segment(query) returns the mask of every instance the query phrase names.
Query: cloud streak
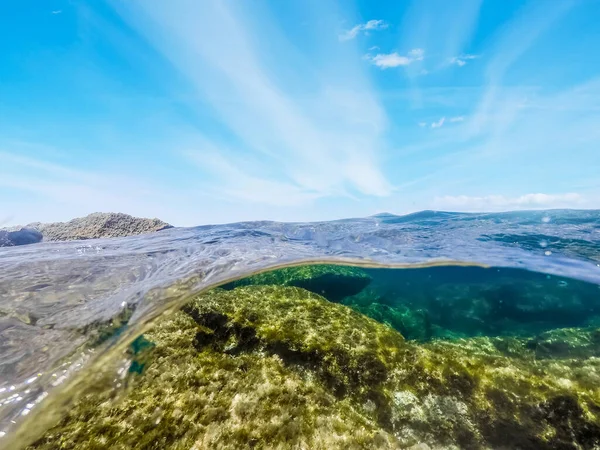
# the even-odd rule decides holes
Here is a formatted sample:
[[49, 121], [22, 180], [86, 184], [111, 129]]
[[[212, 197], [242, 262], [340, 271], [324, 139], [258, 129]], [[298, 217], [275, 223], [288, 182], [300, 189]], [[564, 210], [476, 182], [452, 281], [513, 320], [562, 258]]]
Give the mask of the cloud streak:
[[[566, 0], [561, 2], [553, 2], [546, 4], [541, 4], [537, 2], [529, 2], [514, 19], [503, 26], [498, 33], [490, 52], [492, 56], [485, 70], [487, 81], [487, 89], [479, 104], [476, 112], [473, 116], [471, 127], [471, 133], [477, 133], [489, 124], [488, 120], [491, 111], [498, 109], [498, 104], [504, 101], [497, 98], [499, 88], [506, 73], [519, 59], [523, 57], [540, 37], [545, 33], [571, 9], [577, 4], [576, 0]], [[506, 123], [495, 126], [493, 132], [498, 135], [504, 132]]]
[[450, 58], [449, 60], [449, 64], [454, 65], [461, 67], [466, 65], [467, 61], [479, 58], [479, 56], [478, 55], [468, 54], [463, 54], [465, 55], [455, 56]]
[[422, 61], [424, 57], [424, 50], [417, 48], [408, 52], [406, 56], [401, 55], [396, 52], [387, 54], [365, 55], [365, 59], [369, 61], [374, 65], [382, 69], [393, 68], [403, 66], [407, 66], [417, 61]]
[[458, 0], [454, 2], [412, 0], [403, 17], [401, 28], [404, 34], [402, 43], [410, 47], [422, 47], [427, 49], [430, 54], [438, 55], [443, 62], [448, 61], [452, 57], [463, 53], [471, 41], [478, 19], [483, 0]]
[[359, 24], [348, 30], [338, 36], [339, 40], [343, 42], [354, 39], [362, 32], [366, 34], [370, 31], [382, 30], [388, 28], [388, 24], [382, 20], [370, 20], [365, 23]]
[[[198, 128], [191, 142], [209, 142], [213, 148], [230, 148], [228, 160], [234, 161], [242, 156], [254, 162], [245, 172], [254, 180], [260, 178], [284, 184], [306, 194], [306, 198], [356, 192], [366, 195], [385, 196], [391, 192], [391, 187], [378, 164], [378, 156], [383, 144], [380, 135], [388, 120], [362, 74], [354, 69], [355, 60], [344, 56], [333, 71], [320, 73], [315, 67], [316, 76], [283, 81], [278, 75], [279, 66], [264, 64], [256, 42], [260, 42], [261, 33], [245, 20], [242, 11], [229, 8], [226, 2], [207, 2], [167, 5], [162, 2], [149, 0], [124, 5], [115, 1], [115, 6], [121, 15], [147, 38], [163, 56], [175, 66], [204, 104], [209, 106], [225, 131], [226, 138], [212, 136], [209, 130]], [[244, 192], [239, 189], [234, 177], [223, 176], [215, 169], [213, 178], [222, 191], [244, 200]], [[283, 47], [279, 56], [291, 62], [297, 57], [290, 48]], [[282, 30], [270, 31], [269, 40], [275, 39]], [[297, 100], [298, 93], [311, 98], [310, 102]], [[366, 29], [379, 29], [383, 24], [370, 24]], [[202, 153], [207, 146], [201, 145], [195, 152]], [[268, 194], [269, 188], [255, 191]], [[261, 202], [260, 195], [255, 195], [253, 200]], [[339, 79], [347, 80], [345, 86]], [[266, 194], [265, 202], [271, 201]]]
[[447, 118], [443, 117], [436, 122], [431, 123], [431, 128], [441, 128], [444, 124]]
[[576, 207], [582, 203], [584, 199], [580, 194], [576, 193], [555, 194], [534, 193], [522, 195], [517, 197], [509, 197], [502, 195], [474, 196], [461, 195], [457, 196], [443, 196], [434, 198], [434, 207], [442, 209], [455, 209], [463, 211], [492, 211], [512, 209], [528, 209], [566, 207], [571, 208]]
[[208, 177], [215, 178], [221, 183], [217, 188], [209, 188], [210, 195], [219, 198], [233, 198], [255, 203], [262, 203], [278, 207], [304, 205], [324, 196], [323, 192], [310, 192], [293, 183], [273, 180], [260, 176], [250, 175], [243, 161], [237, 162], [232, 158], [227, 158], [227, 153], [223, 149], [219, 150], [212, 148], [210, 142], [196, 150], [184, 152], [184, 156]]
[[[84, 215], [98, 211], [124, 211], [136, 215], [155, 216], [156, 204], [167, 200], [168, 194], [163, 198], [166, 189], [155, 189], [151, 184], [132, 178], [129, 174], [107, 173], [83, 170], [37, 158], [26, 157], [9, 151], [0, 151], [0, 192], [7, 189], [13, 195], [0, 195], [0, 210], [10, 214], [16, 223], [23, 224], [39, 220], [54, 221], [66, 220], [78, 215]], [[14, 200], [20, 198], [19, 193], [26, 193], [29, 197], [27, 204]]]

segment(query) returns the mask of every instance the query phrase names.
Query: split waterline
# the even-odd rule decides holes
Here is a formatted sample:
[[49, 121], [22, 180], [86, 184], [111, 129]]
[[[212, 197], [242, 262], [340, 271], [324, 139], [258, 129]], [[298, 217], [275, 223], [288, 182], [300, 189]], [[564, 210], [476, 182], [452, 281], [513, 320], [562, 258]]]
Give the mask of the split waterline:
[[226, 448], [244, 442], [249, 446], [295, 448], [596, 448], [598, 397], [598, 284], [600, 280], [600, 215], [594, 211], [548, 211], [494, 214], [422, 213], [402, 217], [389, 215], [322, 223], [288, 224], [265, 222], [166, 230], [150, 235], [82, 242], [46, 243], [0, 250], [0, 445], [10, 448], [99, 448], [151, 448], [156, 441], [164, 448]]

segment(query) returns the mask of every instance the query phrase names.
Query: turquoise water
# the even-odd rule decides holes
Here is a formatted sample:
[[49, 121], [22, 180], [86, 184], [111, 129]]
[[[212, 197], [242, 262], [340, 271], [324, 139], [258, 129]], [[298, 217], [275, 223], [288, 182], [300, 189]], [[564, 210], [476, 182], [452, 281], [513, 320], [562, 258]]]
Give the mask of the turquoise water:
[[556, 328], [600, 326], [600, 287], [595, 284], [522, 270], [467, 267], [436, 267], [414, 270], [364, 269], [372, 278], [371, 283], [360, 293], [343, 299], [343, 303], [372, 317], [390, 324], [407, 338], [423, 341], [436, 338], [451, 338], [481, 336], [524, 336], [533, 335]]

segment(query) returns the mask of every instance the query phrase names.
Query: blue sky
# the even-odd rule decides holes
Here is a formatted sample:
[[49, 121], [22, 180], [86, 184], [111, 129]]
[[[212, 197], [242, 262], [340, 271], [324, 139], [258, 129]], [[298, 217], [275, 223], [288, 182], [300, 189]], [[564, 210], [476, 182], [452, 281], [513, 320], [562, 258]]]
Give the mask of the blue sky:
[[64, 220], [96, 211], [118, 211], [159, 218], [181, 226], [259, 219], [302, 221], [364, 216], [384, 211], [400, 214], [425, 209], [481, 211], [567, 207], [600, 208], [600, 2], [596, 0], [486, 0], [336, 1], [308, 0], [272, 1], [116, 0], [112, 1], [4, 0], [0, 17], [0, 222], [6, 224]]

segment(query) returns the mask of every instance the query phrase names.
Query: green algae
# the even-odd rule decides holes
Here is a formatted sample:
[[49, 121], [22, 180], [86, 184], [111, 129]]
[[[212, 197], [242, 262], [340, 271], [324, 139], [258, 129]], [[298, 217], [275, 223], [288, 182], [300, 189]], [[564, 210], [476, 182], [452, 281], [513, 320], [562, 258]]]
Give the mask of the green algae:
[[394, 307], [384, 304], [375, 302], [365, 305], [351, 303], [346, 305], [356, 311], [379, 322], [383, 323], [399, 331], [402, 335], [418, 341], [426, 341], [431, 339], [436, 331], [434, 326], [430, 323], [428, 311], [421, 309], [413, 309], [403, 305], [398, 305]]
[[[348, 401], [339, 401], [316, 380], [311, 379], [312, 371], [295, 371], [276, 352], [264, 353], [258, 347], [232, 355], [224, 350], [240, 340], [238, 335], [222, 334], [223, 342], [214, 341], [212, 345], [200, 345], [197, 337], [212, 333], [219, 334], [219, 328], [211, 329], [199, 323], [186, 313], [180, 311], [160, 324], [144, 337], [155, 345], [145, 354], [146, 369], [142, 375], [132, 376], [128, 390], [118, 403], [111, 402], [108, 394], [101, 396], [94, 394], [82, 399], [67, 418], [35, 444], [32, 448], [241, 448], [247, 447], [296, 448], [383, 448], [394, 439], [371, 421], [356, 412]], [[313, 295], [295, 288], [286, 288], [290, 294], [287, 305], [311, 300]], [[237, 298], [234, 294], [216, 291], [194, 303], [199, 304]], [[241, 288], [251, 293], [274, 291], [275, 288]], [[252, 302], [257, 298], [253, 295], [244, 298]], [[224, 310], [206, 312], [224, 315]], [[263, 331], [273, 333], [266, 326]], [[207, 325], [221, 323], [217, 320]]]
[[344, 305], [329, 302], [321, 296], [297, 287], [250, 285], [229, 290], [217, 289], [199, 296], [178, 312], [164, 318], [130, 350], [143, 371], [129, 371], [121, 393], [91, 393], [77, 402], [66, 418], [30, 447], [39, 449], [278, 448], [317, 449], [348, 448], [515, 449], [591, 449], [600, 447], [600, 359], [597, 354], [599, 329], [565, 329], [531, 338], [507, 337], [480, 337], [448, 341], [436, 340], [423, 344], [407, 342], [399, 332]]

